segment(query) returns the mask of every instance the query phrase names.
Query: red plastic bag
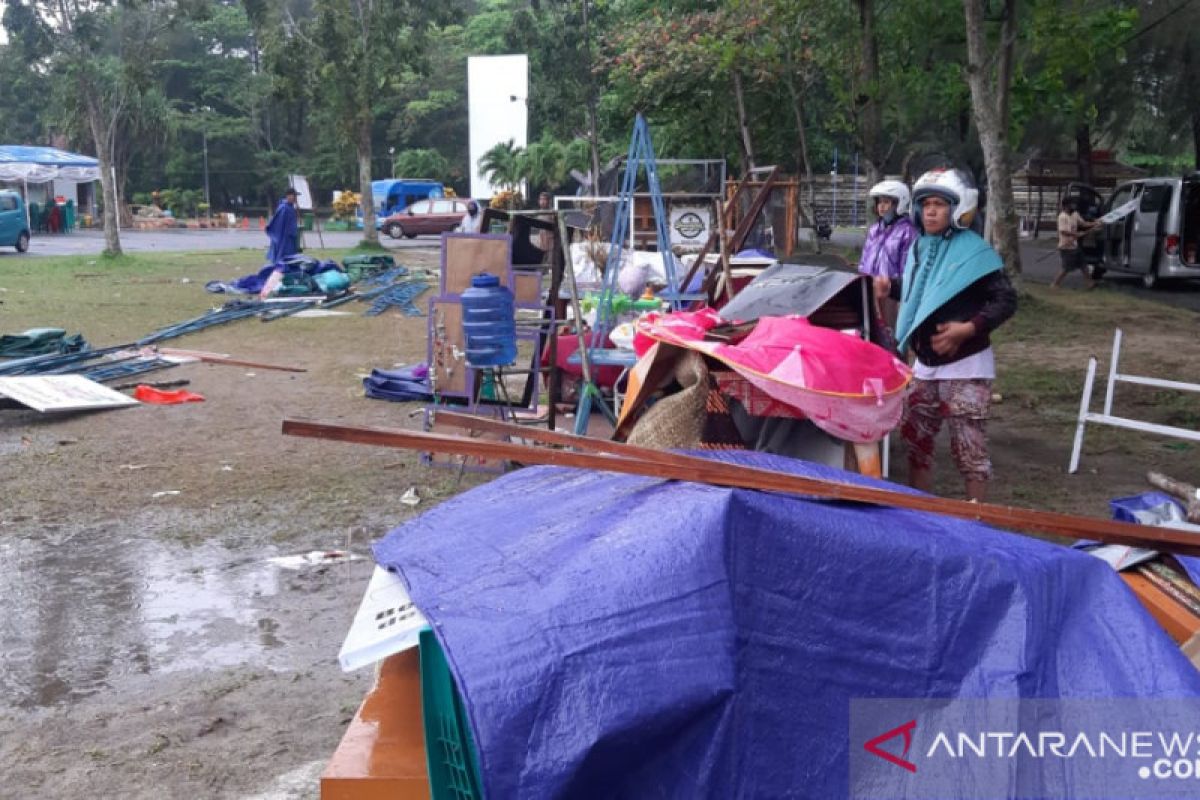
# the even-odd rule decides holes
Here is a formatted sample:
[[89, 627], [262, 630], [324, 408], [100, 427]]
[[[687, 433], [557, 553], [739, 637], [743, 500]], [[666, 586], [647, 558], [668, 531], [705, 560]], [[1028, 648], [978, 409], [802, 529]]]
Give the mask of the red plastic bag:
[[193, 402], [202, 402], [206, 399], [201, 395], [184, 390], [163, 391], [144, 384], [136, 386], [133, 395], [136, 399], [144, 403], [166, 405]]

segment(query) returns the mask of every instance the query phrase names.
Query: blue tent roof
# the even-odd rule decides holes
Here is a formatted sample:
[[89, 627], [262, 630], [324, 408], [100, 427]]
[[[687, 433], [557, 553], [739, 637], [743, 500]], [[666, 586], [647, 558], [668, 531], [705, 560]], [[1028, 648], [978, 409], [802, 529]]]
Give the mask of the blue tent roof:
[[54, 167], [98, 167], [98, 161], [93, 157], [72, 153], [53, 147], [12, 145], [0, 145], [0, 163], [26, 163]]

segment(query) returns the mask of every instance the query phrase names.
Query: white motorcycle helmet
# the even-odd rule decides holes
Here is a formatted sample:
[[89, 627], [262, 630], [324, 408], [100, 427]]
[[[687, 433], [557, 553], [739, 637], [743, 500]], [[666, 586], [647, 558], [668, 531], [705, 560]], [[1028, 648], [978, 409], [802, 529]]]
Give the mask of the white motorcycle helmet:
[[899, 216], [908, 214], [910, 209], [910, 190], [902, 181], [889, 179], [880, 182], [871, 187], [868, 194], [870, 198], [887, 197], [894, 199], [896, 204], [895, 213]]
[[912, 215], [914, 223], [923, 230], [921, 215], [921, 203], [926, 197], [937, 196], [942, 198], [950, 204], [950, 224], [955, 229], [969, 229], [977, 209], [978, 201], [978, 190], [971, 186], [961, 171], [952, 169], [935, 169], [925, 173], [915, 182], [912, 193]]

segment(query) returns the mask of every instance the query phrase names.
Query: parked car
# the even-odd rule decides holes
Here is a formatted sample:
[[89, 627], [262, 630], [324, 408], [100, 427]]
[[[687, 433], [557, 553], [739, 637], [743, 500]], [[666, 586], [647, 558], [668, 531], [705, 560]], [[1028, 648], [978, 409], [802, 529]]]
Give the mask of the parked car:
[[1200, 278], [1200, 172], [1183, 178], [1144, 178], [1118, 185], [1109, 197], [1100, 204], [1089, 204], [1087, 198], [1098, 195], [1093, 188], [1075, 184], [1068, 188], [1068, 196], [1072, 196], [1072, 189], [1078, 192], [1080, 212], [1085, 219], [1102, 217], [1133, 202], [1132, 209], [1124, 217], [1107, 223], [1103, 229], [1081, 240], [1085, 259], [1091, 267], [1093, 277], [1098, 278], [1109, 271], [1140, 276], [1146, 288], [1155, 288], [1163, 279]]
[[438, 198], [422, 200], [412, 204], [402, 211], [385, 218], [382, 223], [382, 230], [389, 236], [397, 239], [402, 237], [413, 238], [418, 235], [437, 234], [454, 230], [459, 224], [466, 210], [468, 200], [455, 198]]
[[18, 252], [23, 253], [29, 249], [30, 234], [24, 201], [19, 193], [12, 191], [0, 191], [0, 246], [14, 246]]

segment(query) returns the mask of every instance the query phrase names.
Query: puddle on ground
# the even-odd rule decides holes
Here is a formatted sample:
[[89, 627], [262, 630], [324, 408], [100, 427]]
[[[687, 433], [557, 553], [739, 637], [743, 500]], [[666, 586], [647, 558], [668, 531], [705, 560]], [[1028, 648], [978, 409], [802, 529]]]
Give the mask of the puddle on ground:
[[72, 701], [102, 691], [122, 675], [250, 665], [271, 669], [286, 667], [279, 624], [273, 615], [281, 608], [277, 596], [290, 577], [264, 560], [274, 552], [250, 559], [218, 545], [182, 546], [158, 541], [114, 536], [94, 529], [58, 542], [50, 531], [38, 538], [15, 537], [0, 541], [0, 595], [5, 606], [0, 618], [0, 699], [21, 708], [44, 707]]

